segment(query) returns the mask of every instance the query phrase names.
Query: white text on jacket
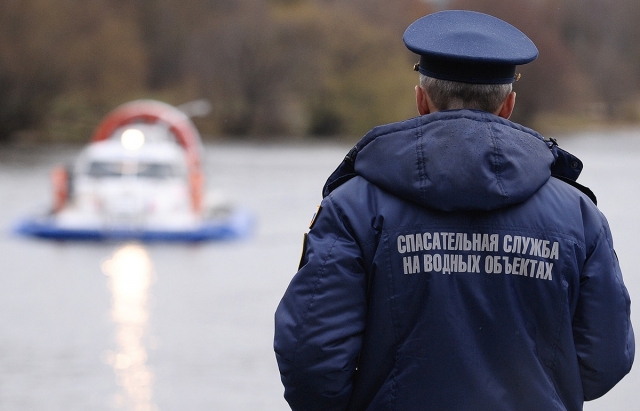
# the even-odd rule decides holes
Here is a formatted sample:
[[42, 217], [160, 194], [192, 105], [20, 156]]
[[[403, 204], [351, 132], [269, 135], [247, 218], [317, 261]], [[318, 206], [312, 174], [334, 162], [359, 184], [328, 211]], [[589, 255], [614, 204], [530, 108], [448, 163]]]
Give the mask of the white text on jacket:
[[[415, 274], [420, 272], [449, 274], [454, 273], [512, 274], [552, 281], [553, 261], [559, 259], [559, 242], [525, 236], [505, 234], [469, 233], [437, 232], [398, 235], [397, 240], [397, 250], [400, 255], [405, 254], [423, 252], [419, 255], [405, 255], [402, 262], [404, 274]], [[458, 251], [463, 253], [447, 253], [442, 251]], [[483, 254], [471, 254], [478, 251]]]

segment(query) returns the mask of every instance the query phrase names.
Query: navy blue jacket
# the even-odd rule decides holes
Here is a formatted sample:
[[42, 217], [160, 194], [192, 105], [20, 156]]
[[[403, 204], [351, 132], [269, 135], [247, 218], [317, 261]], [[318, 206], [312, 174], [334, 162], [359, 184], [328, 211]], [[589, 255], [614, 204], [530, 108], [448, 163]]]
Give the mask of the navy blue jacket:
[[[583, 401], [598, 398], [614, 386], [631, 368], [635, 349], [630, 317], [630, 300], [622, 278], [607, 221], [589, 196], [551, 173], [567, 165], [567, 175], [580, 164], [576, 158], [563, 156], [555, 144], [546, 142], [538, 133], [493, 115], [477, 111], [457, 110], [431, 114], [375, 128], [361, 141], [327, 182], [321, 207], [308, 234], [299, 271], [292, 280], [276, 312], [274, 346], [287, 400], [293, 410], [374, 410], [499, 411], [582, 410]], [[579, 169], [568, 180], [576, 179]]]

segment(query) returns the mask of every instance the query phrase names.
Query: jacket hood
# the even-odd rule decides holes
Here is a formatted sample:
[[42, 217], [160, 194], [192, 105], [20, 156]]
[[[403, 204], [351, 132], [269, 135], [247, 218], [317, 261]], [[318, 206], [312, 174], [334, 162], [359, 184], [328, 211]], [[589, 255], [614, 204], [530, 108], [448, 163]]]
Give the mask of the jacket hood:
[[435, 113], [375, 128], [363, 138], [368, 142], [358, 151], [354, 166], [355, 173], [373, 184], [400, 197], [421, 205], [445, 211], [464, 210], [492, 210], [524, 201], [537, 191], [551, 176], [551, 166], [555, 159], [544, 139], [534, 131], [491, 114], [473, 110], [455, 110]]

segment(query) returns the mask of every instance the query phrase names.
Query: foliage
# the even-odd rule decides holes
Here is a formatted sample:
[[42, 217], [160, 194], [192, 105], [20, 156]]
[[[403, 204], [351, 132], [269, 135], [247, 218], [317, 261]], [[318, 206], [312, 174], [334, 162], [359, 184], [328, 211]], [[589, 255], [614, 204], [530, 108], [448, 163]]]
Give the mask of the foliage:
[[404, 119], [415, 114], [413, 88], [418, 76], [410, 69], [416, 58], [403, 47], [401, 39], [405, 27], [416, 18], [442, 7], [477, 10], [500, 16], [528, 34], [541, 50], [539, 59], [521, 69], [523, 78], [514, 85], [519, 97], [513, 119], [526, 125], [536, 125], [541, 118], [562, 115], [584, 118], [595, 113], [606, 119], [638, 119], [636, 104], [640, 87], [640, 46], [636, 41], [640, 3], [629, 0], [513, 0], [261, 0], [1, 0], [0, 5], [0, 142], [16, 138], [22, 130], [35, 130], [40, 139], [84, 141], [97, 121], [116, 105], [135, 98], [158, 98], [175, 105], [196, 98], [208, 98], [214, 107], [211, 116], [196, 121], [204, 134], [221, 136], [328, 135], [358, 136], [377, 124]]

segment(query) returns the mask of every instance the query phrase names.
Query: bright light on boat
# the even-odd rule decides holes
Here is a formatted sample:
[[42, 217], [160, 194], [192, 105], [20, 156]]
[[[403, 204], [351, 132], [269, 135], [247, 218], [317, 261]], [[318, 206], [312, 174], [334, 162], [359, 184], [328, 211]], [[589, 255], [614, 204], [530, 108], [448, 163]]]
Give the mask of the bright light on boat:
[[140, 129], [128, 129], [123, 132], [121, 138], [121, 142], [124, 148], [131, 150], [136, 150], [140, 148], [144, 145], [145, 138], [144, 134]]

